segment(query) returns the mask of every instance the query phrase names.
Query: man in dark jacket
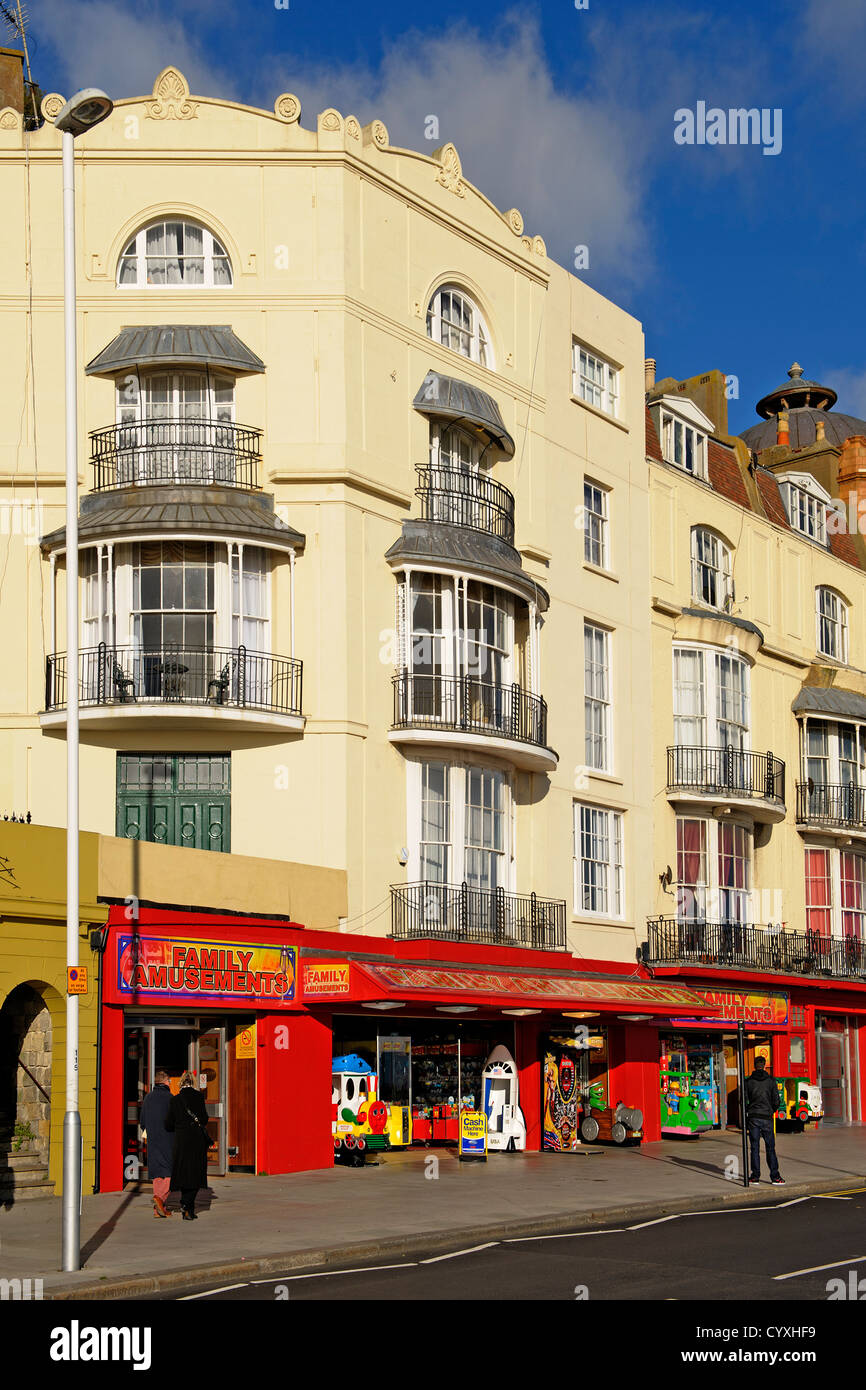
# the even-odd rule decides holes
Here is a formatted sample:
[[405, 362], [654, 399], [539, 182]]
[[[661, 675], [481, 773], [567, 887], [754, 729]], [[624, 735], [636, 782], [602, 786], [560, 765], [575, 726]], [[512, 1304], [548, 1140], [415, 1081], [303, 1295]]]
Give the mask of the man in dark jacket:
[[139, 1121], [141, 1129], [146, 1132], [148, 1173], [153, 1183], [153, 1195], [154, 1217], [164, 1218], [170, 1215], [165, 1204], [169, 1194], [173, 1159], [174, 1137], [166, 1128], [166, 1122], [172, 1097], [169, 1086], [169, 1075], [163, 1070], [157, 1070], [154, 1077], [154, 1088], [145, 1098], [142, 1104]]
[[775, 1147], [773, 1118], [780, 1106], [780, 1097], [774, 1078], [767, 1073], [765, 1059], [757, 1055], [753, 1071], [745, 1082], [748, 1130], [750, 1143], [751, 1167], [750, 1182], [760, 1182], [760, 1139], [764, 1139], [771, 1183], [775, 1185], [785, 1185], [780, 1173]]

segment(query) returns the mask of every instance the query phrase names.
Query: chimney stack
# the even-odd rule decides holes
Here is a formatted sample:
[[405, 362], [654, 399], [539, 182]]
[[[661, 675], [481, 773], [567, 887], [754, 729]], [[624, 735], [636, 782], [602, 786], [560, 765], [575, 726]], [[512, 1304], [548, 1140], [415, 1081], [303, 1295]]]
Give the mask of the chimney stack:
[[10, 107], [23, 116], [24, 108], [24, 87], [23, 70], [24, 56], [22, 52], [10, 48], [0, 47], [0, 109]]
[[787, 411], [781, 411], [777, 417], [777, 446], [789, 447], [790, 442], [789, 429], [789, 419]]
[[862, 516], [866, 503], [866, 436], [860, 435], [847, 438], [843, 443], [838, 460], [837, 485], [840, 497], [844, 500], [849, 515]]
[[656, 359], [652, 358], [645, 358], [645, 391], [651, 391], [655, 384], [656, 364]]
[[825, 430], [826, 428], [825, 421], [821, 419], [816, 419], [816, 442], [819, 443], [825, 442]]

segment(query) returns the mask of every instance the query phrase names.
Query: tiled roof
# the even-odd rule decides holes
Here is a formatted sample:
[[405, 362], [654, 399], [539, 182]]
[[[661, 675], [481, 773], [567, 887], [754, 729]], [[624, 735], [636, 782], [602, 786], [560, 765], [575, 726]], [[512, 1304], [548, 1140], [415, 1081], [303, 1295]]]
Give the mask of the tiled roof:
[[714, 490], [737, 504], [746, 508], [750, 507], [749, 497], [735, 453], [710, 437], [707, 448], [708, 477]]
[[646, 432], [646, 455], [662, 463], [663, 457], [658, 436], [650, 410], [647, 407], [645, 412]]
[[781, 495], [777, 478], [767, 470], [758, 466], [755, 472], [755, 480], [760, 498], [767, 518], [775, 524], [785, 528], [789, 528], [789, 523]]

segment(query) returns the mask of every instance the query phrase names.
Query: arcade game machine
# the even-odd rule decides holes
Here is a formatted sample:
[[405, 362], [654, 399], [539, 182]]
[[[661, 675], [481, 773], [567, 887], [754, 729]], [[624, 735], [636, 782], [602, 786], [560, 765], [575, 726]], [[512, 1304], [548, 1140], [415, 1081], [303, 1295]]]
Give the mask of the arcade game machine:
[[[661, 1135], [695, 1137], [713, 1125], [712, 1108], [704, 1095], [694, 1093], [686, 1053], [678, 1051], [668, 1051], [662, 1054], [660, 1074]], [[699, 1092], [705, 1091], [706, 1087], [699, 1087]]]

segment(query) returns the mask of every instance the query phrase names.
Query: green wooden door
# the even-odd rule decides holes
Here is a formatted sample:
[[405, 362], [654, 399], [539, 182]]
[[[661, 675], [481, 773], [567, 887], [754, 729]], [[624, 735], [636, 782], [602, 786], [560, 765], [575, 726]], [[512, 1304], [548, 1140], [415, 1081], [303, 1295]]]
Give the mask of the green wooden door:
[[228, 852], [230, 848], [230, 755], [212, 755], [118, 754], [116, 828], [117, 836], [202, 849]]

